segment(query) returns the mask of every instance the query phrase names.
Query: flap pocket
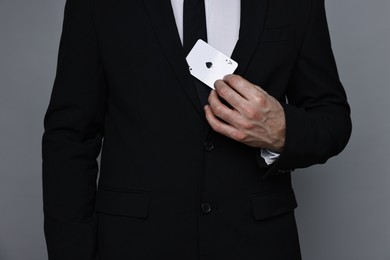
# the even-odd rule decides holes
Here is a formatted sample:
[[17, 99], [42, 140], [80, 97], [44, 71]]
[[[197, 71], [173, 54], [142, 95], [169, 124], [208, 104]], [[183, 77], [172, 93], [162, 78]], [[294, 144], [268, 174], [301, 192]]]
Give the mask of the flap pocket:
[[252, 200], [254, 218], [257, 220], [262, 220], [292, 211], [297, 207], [297, 202], [293, 191], [291, 188], [287, 191], [280, 192], [268, 194], [257, 194], [253, 195]]
[[286, 41], [295, 39], [295, 28], [293, 27], [285, 27], [283, 28], [267, 29], [263, 31], [261, 42], [273, 42]]
[[147, 218], [149, 213], [149, 209], [150, 199], [148, 195], [143, 193], [123, 192], [117, 192], [102, 190], [98, 190], [96, 197], [96, 203], [95, 207], [96, 211], [109, 214], [134, 217], [141, 218]]

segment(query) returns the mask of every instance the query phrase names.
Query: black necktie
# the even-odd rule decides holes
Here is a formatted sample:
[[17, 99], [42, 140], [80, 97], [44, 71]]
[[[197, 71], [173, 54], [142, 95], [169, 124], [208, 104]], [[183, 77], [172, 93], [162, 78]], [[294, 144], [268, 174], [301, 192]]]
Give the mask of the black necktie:
[[[185, 55], [189, 55], [188, 54], [199, 38], [207, 42], [207, 33], [206, 22], [205, 7], [204, 0], [184, 0], [183, 11], [183, 44]], [[208, 97], [210, 91], [209, 87], [194, 77], [194, 81], [202, 106], [206, 105]]]

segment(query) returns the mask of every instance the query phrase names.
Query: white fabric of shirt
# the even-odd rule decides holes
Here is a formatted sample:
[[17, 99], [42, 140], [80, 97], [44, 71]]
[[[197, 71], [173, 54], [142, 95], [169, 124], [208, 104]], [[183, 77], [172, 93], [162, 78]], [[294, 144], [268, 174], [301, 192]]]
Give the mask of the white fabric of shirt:
[[[209, 44], [229, 57], [231, 56], [239, 37], [241, 6], [240, 0], [205, 0], [206, 23], [207, 31], [207, 39]], [[183, 8], [184, 0], [170, 0], [175, 18], [176, 24], [181, 41], [183, 44]], [[260, 154], [268, 165], [272, 164], [280, 155], [266, 149], [262, 149]]]
[[[206, 23], [208, 44], [209, 44], [223, 53], [228, 56], [231, 56], [235, 46], [239, 37], [241, 7], [240, 0], [205, 0]], [[171, 0], [173, 10], [175, 17], [176, 23], [181, 40], [183, 43], [183, 8], [184, 0]]]

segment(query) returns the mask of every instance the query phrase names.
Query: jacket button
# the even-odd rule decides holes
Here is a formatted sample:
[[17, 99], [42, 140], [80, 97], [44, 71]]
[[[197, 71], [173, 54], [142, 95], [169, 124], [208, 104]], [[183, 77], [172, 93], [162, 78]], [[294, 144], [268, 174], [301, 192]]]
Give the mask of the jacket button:
[[212, 142], [205, 142], [204, 144], [204, 148], [206, 151], [211, 152], [214, 148], [214, 146]]
[[201, 205], [201, 209], [204, 214], [209, 214], [211, 212], [212, 208], [210, 204], [208, 203], [202, 203]]

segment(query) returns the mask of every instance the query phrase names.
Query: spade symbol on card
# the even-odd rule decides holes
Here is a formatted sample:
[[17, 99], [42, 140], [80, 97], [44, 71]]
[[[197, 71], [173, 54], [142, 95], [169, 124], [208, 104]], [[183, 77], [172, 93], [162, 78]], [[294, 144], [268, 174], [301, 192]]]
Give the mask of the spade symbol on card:
[[212, 68], [213, 64], [212, 62], [206, 62], [206, 66], [208, 69]]

